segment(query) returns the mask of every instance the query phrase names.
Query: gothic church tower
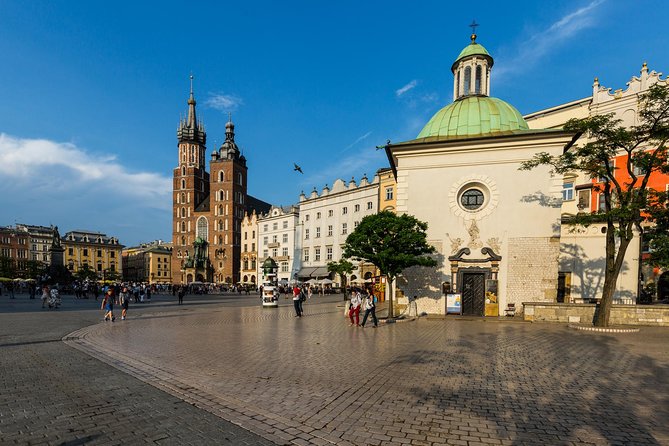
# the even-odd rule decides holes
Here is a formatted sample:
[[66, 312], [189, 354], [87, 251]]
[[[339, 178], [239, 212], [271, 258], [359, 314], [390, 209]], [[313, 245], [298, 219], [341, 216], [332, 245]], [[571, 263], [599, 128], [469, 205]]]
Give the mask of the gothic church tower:
[[226, 134], [225, 141], [217, 151], [212, 152], [211, 159], [211, 210], [213, 221], [213, 236], [210, 248], [210, 255], [214, 271], [214, 281], [221, 283], [236, 283], [240, 282], [241, 222], [245, 215], [247, 203], [247, 170], [246, 159], [241, 153], [235, 141], [234, 125], [230, 117], [226, 125]]
[[196, 281], [234, 284], [240, 282], [241, 223], [250, 201], [247, 195], [247, 170], [246, 161], [235, 141], [234, 125], [230, 118], [227, 123], [225, 141], [218, 150], [212, 150], [210, 166], [211, 176], [205, 167], [206, 137], [204, 126], [196, 117], [196, 108], [191, 77], [191, 87], [187, 117], [181, 120], [177, 129], [178, 149], [178, 165], [173, 172], [173, 250], [171, 270], [174, 283], [178, 284]]

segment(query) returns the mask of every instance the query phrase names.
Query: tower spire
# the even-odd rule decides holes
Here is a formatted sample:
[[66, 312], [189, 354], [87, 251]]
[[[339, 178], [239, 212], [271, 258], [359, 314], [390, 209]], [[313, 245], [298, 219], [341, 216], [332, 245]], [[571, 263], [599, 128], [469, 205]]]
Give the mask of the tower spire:
[[198, 142], [204, 145], [206, 142], [206, 134], [203, 124], [197, 120], [196, 111], [196, 102], [194, 96], [193, 82], [194, 78], [192, 72], [189, 77], [190, 81], [190, 90], [189, 97], [187, 101], [188, 106], [188, 110], [186, 118], [180, 122], [177, 134], [179, 141], [189, 141]]
[[194, 77], [191, 73], [190, 78], [190, 94], [189, 98], [187, 102], [189, 106], [187, 122], [187, 127], [195, 129], [197, 125], [196, 112], [195, 110], [196, 102], [194, 98], [193, 87], [193, 81]]

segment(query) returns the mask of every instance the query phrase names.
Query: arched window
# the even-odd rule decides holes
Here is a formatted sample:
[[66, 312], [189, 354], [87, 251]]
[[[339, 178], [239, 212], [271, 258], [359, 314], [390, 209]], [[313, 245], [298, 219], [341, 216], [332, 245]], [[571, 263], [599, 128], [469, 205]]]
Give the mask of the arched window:
[[184, 166], [182, 166], [182, 175], [185, 176], [186, 174], [186, 167]]
[[224, 206], [220, 205], [218, 207], [218, 215], [223, 215], [223, 207]]
[[464, 81], [464, 88], [463, 95], [467, 95], [470, 94], [471, 82], [471, 67], [467, 67], [465, 68]]
[[184, 218], [186, 217], [186, 211], [184, 207], [182, 207], [181, 210], [181, 217]]
[[218, 229], [219, 231], [223, 230], [223, 222], [222, 220], [218, 220]]
[[477, 94], [481, 94], [481, 89], [482, 71], [482, 67], [479, 65], [477, 65], [475, 75], [475, 93]]
[[238, 173], [238, 184], [241, 185], [243, 184], [243, 178], [242, 173]]
[[181, 203], [186, 203], [186, 198], [185, 193], [182, 192], [181, 195]]
[[456, 93], [456, 97], [457, 99], [460, 95], [460, 86], [461, 76], [461, 72], [459, 69], [457, 73]]
[[219, 171], [218, 181], [221, 182], [223, 182], [225, 178], [224, 171]]
[[186, 226], [185, 222], [182, 221], [181, 224], [181, 232], [186, 232]]
[[186, 183], [184, 179], [182, 179], [181, 184], [181, 188], [184, 189], [186, 188]]
[[208, 223], [206, 217], [203, 216], [198, 219], [197, 224], [197, 237], [199, 237], [206, 241], [208, 241]]

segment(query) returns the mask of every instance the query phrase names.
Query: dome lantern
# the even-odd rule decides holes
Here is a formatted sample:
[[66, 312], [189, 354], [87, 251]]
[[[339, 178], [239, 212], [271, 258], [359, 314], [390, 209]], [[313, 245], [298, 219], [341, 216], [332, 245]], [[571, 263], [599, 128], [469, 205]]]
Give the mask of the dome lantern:
[[[489, 96], [490, 90], [490, 73], [494, 60], [483, 46], [476, 42], [477, 35], [473, 32], [470, 37], [471, 43], [462, 50], [452, 66], [454, 81], [453, 102], [439, 110], [430, 120], [418, 135], [416, 139], [455, 139], [498, 136], [506, 134], [512, 134], [529, 130], [529, 126], [517, 109], [503, 100]], [[479, 25], [472, 23], [473, 28]]]
[[451, 69], [454, 76], [453, 99], [455, 101], [472, 95], [485, 96], [490, 96], [490, 73], [494, 60], [483, 46], [476, 42], [477, 35], [473, 32], [470, 37], [471, 41], [460, 53], [453, 64]]

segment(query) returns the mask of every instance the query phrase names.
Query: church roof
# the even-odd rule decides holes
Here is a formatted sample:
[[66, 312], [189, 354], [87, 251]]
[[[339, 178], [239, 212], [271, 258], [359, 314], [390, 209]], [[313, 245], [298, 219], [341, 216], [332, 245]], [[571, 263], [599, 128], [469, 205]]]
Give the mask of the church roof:
[[512, 133], [529, 129], [528, 125], [515, 107], [498, 98], [482, 96], [469, 96], [451, 103], [440, 110], [429, 120], [416, 139], [435, 137], [446, 139], [493, 136]]
[[457, 57], [455, 62], [459, 61], [459, 60], [469, 56], [480, 55], [484, 56], [491, 57], [487, 50], [480, 44], [473, 41], [463, 49]]

